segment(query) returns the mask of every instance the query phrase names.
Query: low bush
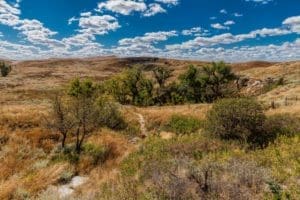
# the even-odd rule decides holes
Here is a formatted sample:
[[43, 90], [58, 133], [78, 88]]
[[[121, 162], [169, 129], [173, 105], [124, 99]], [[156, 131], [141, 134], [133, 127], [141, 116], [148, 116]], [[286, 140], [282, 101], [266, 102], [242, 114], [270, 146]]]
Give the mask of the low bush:
[[248, 142], [248, 143], [257, 145], [263, 145], [265, 139], [265, 135], [263, 127], [266, 117], [263, 111], [262, 107], [259, 103], [252, 99], [244, 98], [240, 98], [238, 99], [223, 99], [218, 101], [214, 104], [207, 117], [207, 121], [206, 130], [213, 135], [215, 135], [223, 139], [229, 140], [231, 139], [240, 141], [244, 143]]
[[224, 163], [207, 160], [199, 165], [192, 165], [190, 172], [190, 179], [197, 184], [197, 193], [201, 199], [245, 199], [263, 199], [264, 193], [264, 187], [266, 187], [267, 183], [270, 179], [270, 174], [269, 170], [264, 168], [260, 166], [255, 162], [247, 161], [236, 159], [232, 159], [225, 163]]
[[58, 180], [59, 183], [61, 184], [65, 184], [69, 183], [72, 179], [74, 175], [74, 172], [70, 170], [67, 170], [63, 172], [60, 176]]
[[275, 89], [280, 86], [283, 86], [285, 83], [285, 81], [283, 77], [282, 77], [277, 80], [268, 82], [262, 89], [262, 92], [265, 93], [266, 93]]
[[195, 132], [201, 128], [203, 124], [204, 123], [200, 120], [196, 118], [189, 116], [177, 115], [173, 115], [168, 123], [166, 127], [168, 131], [170, 131], [174, 132], [178, 134], [189, 134]]
[[108, 147], [104, 146], [96, 146], [92, 144], [85, 144], [83, 147], [83, 153], [86, 155], [91, 156], [93, 161], [92, 164], [94, 165], [103, 164], [108, 158], [110, 154], [110, 149]]
[[267, 132], [274, 135], [276, 137], [281, 135], [288, 136], [293, 136], [296, 134], [300, 134], [300, 119], [289, 114], [275, 114], [277, 115], [269, 116], [267, 119], [264, 126], [266, 132]]
[[55, 163], [58, 162], [62, 162], [67, 161], [71, 163], [72, 164], [76, 164], [78, 163], [80, 159], [80, 155], [76, 153], [74, 145], [66, 145], [65, 148], [62, 148], [60, 147], [56, 149], [54, 149], [54, 153], [51, 159], [51, 161]]
[[123, 116], [121, 112], [120, 111], [119, 106], [111, 99], [107, 96], [102, 96], [98, 98], [97, 103], [98, 109], [100, 110], [101, 114], [99, 115], [99, 119], [98, 119], [100, 124], [114, 130], [123, 130], [127, 128], [127, 125]]

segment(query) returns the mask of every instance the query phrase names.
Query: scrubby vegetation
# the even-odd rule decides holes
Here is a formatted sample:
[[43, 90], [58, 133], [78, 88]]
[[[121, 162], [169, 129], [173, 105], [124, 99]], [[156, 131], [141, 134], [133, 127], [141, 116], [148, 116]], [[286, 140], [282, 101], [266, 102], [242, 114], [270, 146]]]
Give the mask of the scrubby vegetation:
[[[100, 197], [103, 192], [110, 195], [109, 188], [114, 188], [118, 189], [109, 197], [117, 197], [121, 199], [297, 199], [299, 196], [299, 189], [296, 189], [298, 184], [294, 180], [299, 164], [295, 160], [299, 151], [299, 136], [291, 139], [284, 137], [277, 139], [275, 143], [263, 150], [253, 151], [249, 153], [237, 144], [225, 142], [209, 137], [208, 138], [194, 134], [170, 140], [164, 141], [158, 138], [152, 138], [147, 141], [143, 149], [138, 152], [133, 154], [124, 161], [122, 165], [122, 176], [121, 180], [114, 182], [110, 182], [110, 187], [99, 192]], [[280, 173], [281, 170], [285, 171], [285, 167], [288, 167], [289, 172]], [[290, 184], [287, 188], [283, 189], [282, 184]], [[278, 164], [278, 160], [289, 163]], [[136, 194], [129, 191], [141, 191]], [[126, 181], [131, 180], [129, 185]], [[283, 152], [278, 152], [280, 148]]]
[[193, 133], [200, 129], [203, 125], [203, 122], [200, 120], [196, 118], [188, 116], [174, 115], [173, 115], [170, 120], [166, 126], [166, 129], [175, 133], [180, 134], [188, 134]]
[[262, 106], [259, 103], [252, 99], [242, 99], [226, 99], [220, 100], [214, 104], [211, 110], [208, 114], [208, 122], [206, 128], [208, 132], [221, 138], [229, 140], [229, 139], [238, 140], [245, 143], [257, 144], [258, 145], [263, 145], [263, 142], [267, 142], [265, 136], [263, 128], [266, 116], [264, 115]]
[[226, 140], [237, 140], [245, 144], [249, 144], [255, 147], [266, 147], [269, 143], [274, 141], [277, 137], [282, 135], [291, 136], [300, 131], [297, 124], [299, 124], [299, 119], [286, 115], [276, 115], [268, 117], [264, 114], [263, 107], [256, 100], [247, 98], [240, 98], [238, 99], [226, 99], [220, 100], [214, 104], [207, 117], [206, 131], [209, 133]]
[[103, 96], [98, 96], [97, 93], [96, 87], [93, 82], [88, 80], [81, 81], [78, 79], [74, 79], [71, 83], [67, 91], [66, 90], [67, 95], [63, 97], [56, 95], [53, 102], [53, 118], [51, 126], [57, 129], [57, 130], [62, 136], [62, 148], [65, 148], [65, 142], [69, 134], [74, 133], [76, 138], [75, 147], [77, 153], [80, 154], [86, 137], [94, 131], [105, 126], [112, 129], [119, 130], [126, 128], [126, 123], [118, 109], [116, 104]]
[[234, 82], [238, 77], [227, 64], [220, 62], [201, 67], [189, 66], [179, 75], [166, 66], [133, 66], [103, 81], [75, 78], [68, 84], [52, 92], [42, 102], [44, 107], [26, 107], [0, 110], [0, 199], [33, 199], [37, 200], [76, 199], [84, 200], [91, 199], [121, 200], [136, 199], [159, 200], [228, 199], [300, 199], [300, 160], [300, 118], [297, 112], [286, 114], [287, 110], [274, 109], [270, 110], [254, 96], [249, 98], [242, 95]]
[[230, 95], [235, 91], [231, 83], [236, 79], [236, 75], [231, 71], [231, 67], [222, 62], [217, 63], [212, 63], [211, 65], [202, 67], [196, 67], [191, 65], [185, 73], [179, 76], [177, 80], [173, 81], [168, 81], [172, 76], [172, 71], [166, 68], [160, 67], [155, 67], [152, 73], [152, 78], [147, 78], [146, 74], [143, 72], [142, 68], [137, 66], [126, 70], [122, 73], [106, 81], [100, 85], [103, 93], [110, 94], [119, 102], [123, 104], [129, 104], [143, 106], [173, 104], [173, 105], [180, 104], [189, 103], [212, 102], [217, 99]]

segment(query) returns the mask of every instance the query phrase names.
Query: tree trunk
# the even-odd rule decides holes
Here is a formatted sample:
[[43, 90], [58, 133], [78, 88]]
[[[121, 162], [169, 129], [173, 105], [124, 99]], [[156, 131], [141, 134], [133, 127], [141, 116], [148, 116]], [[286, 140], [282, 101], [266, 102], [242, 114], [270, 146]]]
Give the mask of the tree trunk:
[[80, 130], [81, 129], [77, 128], [76, 137], [76, 151], [79, 155], [81, 150], [80, 142], [79, 138]]
[[62, 143], [62, 147], [64, 150], [65, 146], [65, 143], [67, 134], [63, 134]]

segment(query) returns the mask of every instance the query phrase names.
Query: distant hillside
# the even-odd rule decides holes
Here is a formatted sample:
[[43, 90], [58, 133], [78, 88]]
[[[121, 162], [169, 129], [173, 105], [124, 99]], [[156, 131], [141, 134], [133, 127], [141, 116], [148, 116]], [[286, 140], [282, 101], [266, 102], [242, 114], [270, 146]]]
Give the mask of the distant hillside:
[[[141, 65], [146, 71], [150, 71], [156, 66], [164, 66], [174, 70], [173, 75], [177, 76], [185, 71], [189, 65], [193, 64], [199, 66], [210, 64], [207, 62], [169, 59], [146, 57], [119, 58], [111, 56], [112, 57], [99, 57], [79, 59], [51, 59], [43, 60], [21, 61], [10, 61], [13, 66], [13, 70], [7, 78], [0, 79], [0, 87], [1, 93], [7, 95], [1, 95], [0, 102], [22, 101], [24, 100], [28, 101], [31, 99], [43, 99], [43, 94], [48, 95], [50, 90], [51, 91], [55, 90], [68, 82], [75, 77], [90, 78], [97, 81], [105, 79], [119, 72], [128, 67], [131, 67], [135, 65]], [[274, 75], [279, 76], [286, 72], [283, 67], [279, 67], [288, 65], [290, 70], [286, 73], [292, 74], [297, 68], [299, 68], [300, 62], [278, 63], [255, 61], [256, 62], [238, 63], [231, 64], [235, 72], [256, 79]], [[266, 73], [263, 72], [267, 69]]]

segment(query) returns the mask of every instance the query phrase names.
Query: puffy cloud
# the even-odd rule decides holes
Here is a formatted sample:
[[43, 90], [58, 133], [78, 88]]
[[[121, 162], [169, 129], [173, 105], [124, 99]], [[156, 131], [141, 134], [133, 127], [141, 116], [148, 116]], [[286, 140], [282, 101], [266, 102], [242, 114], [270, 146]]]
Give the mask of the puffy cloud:
[[224, 25], [228, 26], [236, 24], [235, 23], [235, 22], [231, 20], [229, 20], [225, 22]]
[[214, 23], [216, 24], [211, 24], [211, 27], [215, 29], [229, 29], [229, 27], [227, 26], [225, 26], [219, 23]]
[[271, 61], [277, 61], [296, 60], [300, 58], [300, 48], [299, 44], [295, 41], [296, 42], [287, 42], [280, 45], [276, 45], [252, 46], [246, 46], [238, 47], [230, 49], [220, 48], [202, 48], [197, 51], [192, 55], [203, 60], [223, 60], [235, 62], [238, 61], [264, 60]]
[[160, 31], [158, 32], [152, 32], [144, 34], [144, 36], [142, 36], [131, 38], [125, 38], [119, 41], [119, 44], [124, 46], [125, 45], [130, 45], [140, 43], [150, 44], [154, 44], [160, 41], [164, 41], [171, 37], [177, 36], [178, 35], [176, 31]]
[[239, 13], [236, 13], [238, 12], [232, 14], [236, 17], [242, 17], [244, 15]]
[[21, 12], [17, 7], [13, 6], [12, 6], [5, 1], [3, 0], [1, 0], [0, 3], [0, 24], [11, 26], [15, 26], [19, 24], [20, 23], [19, 18], [19, 14], [20, 16]]
[[152, 3], [148, 4], [145, 3], [145, 0], [107, 0], [107, 1], [99, 3], [97, 11], [102, 12], [105, 10], [124, 15], [129, 15], [135, 12], [142, 13], [140, 14], [146, 17], [148, 17], [153, 16], [159, 13], [166, 13], [167, 11], [163, 8], [161, 4], [165, 4], [169, 6], [179, 4], [179, 0], [155, 0], [156, 3]]
[[101, 16], [97, 15], [93, 15], [89, 12], [85, 12], [80, 14], [81, 17], [78, 19], [72, 20], [73, 21], [78, 21], [78, 25], [80, 29], [78, 30], [78, 34], [72, 36], [67, 38], [65, 38], [61, 41], [69, 48], [67, 49], [72, 49], [72, 47], [80, 47], [86, 49], [91, 48], [92, 46], [93, 50], [96, 46], [98, 49], [103, 46], [102, 45], [98, 43], [94, 42], [96, 38], [95, 39], [95, 35], [103, 35], [108, 34], [109, 31], [114, 31], [121, 27], [115, 17], [108, 15], [103, 15]]
[[291, 33], [291, 31], [285, 29], [273, 28], [275, 29], [262, 28], [264, 29], [260, 29], [252, 31], [246, 34], [242, 34], [234, 35], [230, 33], [225, 33], [220, 35], [216, 35], [211, 37], [196, 37], [195, 39], [184, 42], [180, 44], [167, 45], [166, 48], [169, 50], [173, 50], [184, 49], [186, 50], [191, 49], [197, 49], [202, 47], [206, 47], [218, 45], [223, 44], [230, 44], [239, 42], [243, 41], [247, 39], [251, 39], [255, 38], [259, 36], [261, 37], [272, 36], [286, 35]]
[[16, 30], [20, 31], [23, 36], [30, 42], [34, 44], [42, 45], [52, 48], [50, 47], [57, 46], [63, 46], [65, 45], [61, 42], [57, 40], [50, 38], [54, 35], [58, 33], [52, 31], [44, 26], [40, 21], [33, 19], [20, 19], [20, 16], [21, 12], [19, 8], [19, 3], [22, 1], [18, 0], [17, 0], [15, 5], [13, 6], [9, 4], [4, 0], [0, 1], [0, 24], [3, 24], [11, 27]]
[[183, 35], [188, 36], [198, 36], [196, 37], [200, 36], [204, 36], [209, 34], [209, 31], [204, 29], [200, 27], [192, 27], [194, 28], [184, 30], [180, 33]]
[[108, 15], [106, 15], [100, 16], [96, 15], [94, 16], [89, 16], [85, 17], [85, 16], [80, 18], [79, 21], [79, 27], [81, 28], [79, 31], [79, 32], [84, 33], [88, 33], [92, 35], [103, 35], [108, 33], [108, 31], [113, 31], [119, 28], [120, 28], [120, 26], [116, 18], [112, 16]]
[[154, 3], [153, 4], [149, 4], [149, 6], [148, 11], [147, 9], [143, 15], [147, 17], [153, 16], [159, 13], [163, 13], [168, 12], [163, 8], [162, 8], [160, 4]]
[[235, 23], [234, 21], [230, 20], [227, 21], [222, 24], [218, 23], [211, 24], [211, 27], [215, 29], [219, 29], [224, 30], [228, 29], [227, 30], [231, 28], [229, 26], [236, 24]]
[[[17, 30], [21, 31], [21, 33], [25, 36], [27, 40], [35, 44], [38, 44], [47, 43], [55, 45], [56, 43], [54, 40], [49, 39], [49, 38], [58, 33], [52, 31], [47, 28], [45, 28], [41, 22], [37, 20], [33, 20], [25, 19], [20, 21], [20, 26], [14, 28]], [[57, 45], [59, 43], [57, 40]]]
[[91, 43], [91, 41], [95, 40], [95, 36], [88, 33], [79, 33], [81, 34], [77, 34], [73, 36], [66, 38], [65, 38], [61, 41], [66, 44], [68, 47], [73, 46], [83, 46], [87, 45]]
[[133, 12], [143, 12], [147, 9], [147, 5], [142, 1], [126, 0], [109, 0], [106, 2], [102, 2], [98, 4], [98, 7], [99, 11], [103, 11], [104, 9], [117, 13], [125, 15], [129, 15]]
[[149, 55], [158, 54], [163, 51], [161, 50], [163, 49], [156, 48], [154, 45], [158, 43], [158, 42], [165, 41], [172, 37], [178, 36], [177, 32], [175, 31], [161, 31], [157, 32], [153, 32], [147, 33], [142, 36], [131, 38], [125, 38], [121, 40], [119, 40], [119, 46], [111, 51], [115, 54], [116, 54], [124, 56], [129, 55], [144, 55], [142, 56]]
[[169, 5], [178, 5], [179, 4], [179, 0], [155, 0], [156, 2], [163, 3]]
[[227, 10], [226, 9], [222, 9], [221, 11], [220, 9], [220, 13], [225, 14], [227, 14]]
[[[106, 48], [96, 41], [96, 35], [103, 35], [116, 30], [121, 27], [116, 17], [106, 14], [96, 15], [95, 11], [82, 13], [78, 16], [73, 17], [68, 21], [70, 24], [74, 22], [78, 23], [78, 29], [75, 35], [61, 39], [53, 39], [58, 33], [48, 28], [40, 21], [33, 19], [21, 19], [21, 12], [19, 8], [19, 0], [14, 4], [10, 4], [5, 0], [0, 0], [0, 23], [11, 27], [19, 32], [21, 36], [25, 39], [22, 44], [18, 44], [5, 41], [0, 32], [0, 57], [12, 59], [31, 59], [55, 57], [83, 57], [114, 54], [120, 56], [155, 56], [177, 58], [187, 58], [205, 60], [216, 60], [220, 59], [228, 61], [241, 61], [258, 59], [267, 60], [278, 60], [299, 59], [300, 52], [300, 38], [293, 42], [288, 42], [277, 45], [253, 46], [241, 46], [231, 47], [236, 43], [259, 37], [266, 37], [284, 35], [300, 32], [300, 16], [290, 17], [283, 21], [283, 27], [275, 28], [265, 28], [252, 31], [248, 33], [234, 35], [231, 33], [226, 33], [212, 36], [208, 36], [208, 31], [200, 27], [196, 27], [178, 32], [176, 31], [163, 31], [147, 33], [141, 36], [118, 40], [118, 47]], [[179, 1], [175, 0], [155, 0], [148, 4], [146, 0], [106, 0], [99, 4], [99, 8], [101, 12], [108, 11], [124, 15], [129, 15], [135, 12], [139, 13], [143, 16], [152, 16], [158, 13], [162, 13], [167, 11], [161, 6], [168, 6], [177, 5]], [[162, 42], [166, 41], [170, 38], [180, 35], [186, 35], [195, 36], [195, 38], [178, 44], [170, 44], [162, 47]], [[230, 20], [223, 23], [212, 24], [216, 28], [221, 28], [229, 29], [229, 26], [234, 24], [234, 21]], [[241, 17], [241, 14], [235, 13], [230, 16]], [[258, 3], [261, 0], [251, 0]], [[230, 47], [225, 46], [230, 44]]]
[[294, 17], [290, 17], [284, 20], [283, 23], [285, 25], [289, 26], [292, 31], [296, 33], [299, 33], [300, 35], [300, 16], [292, 16]]
[[0, 54], [1, 58], [10, 59], [22, 59], [26, 58], [28, 59], [33, 58], [34, 55], [38, 55], [41, 51], [41, 49], [37, 47], [29, 45], [24, 45], [13, 43], [6, 41], [4, 41], [0, 39]]
[[74, 22], [79, 20], [78, 19], [74, 17], [70, 18], [68, 21], [68, 25], [70, 25]]

